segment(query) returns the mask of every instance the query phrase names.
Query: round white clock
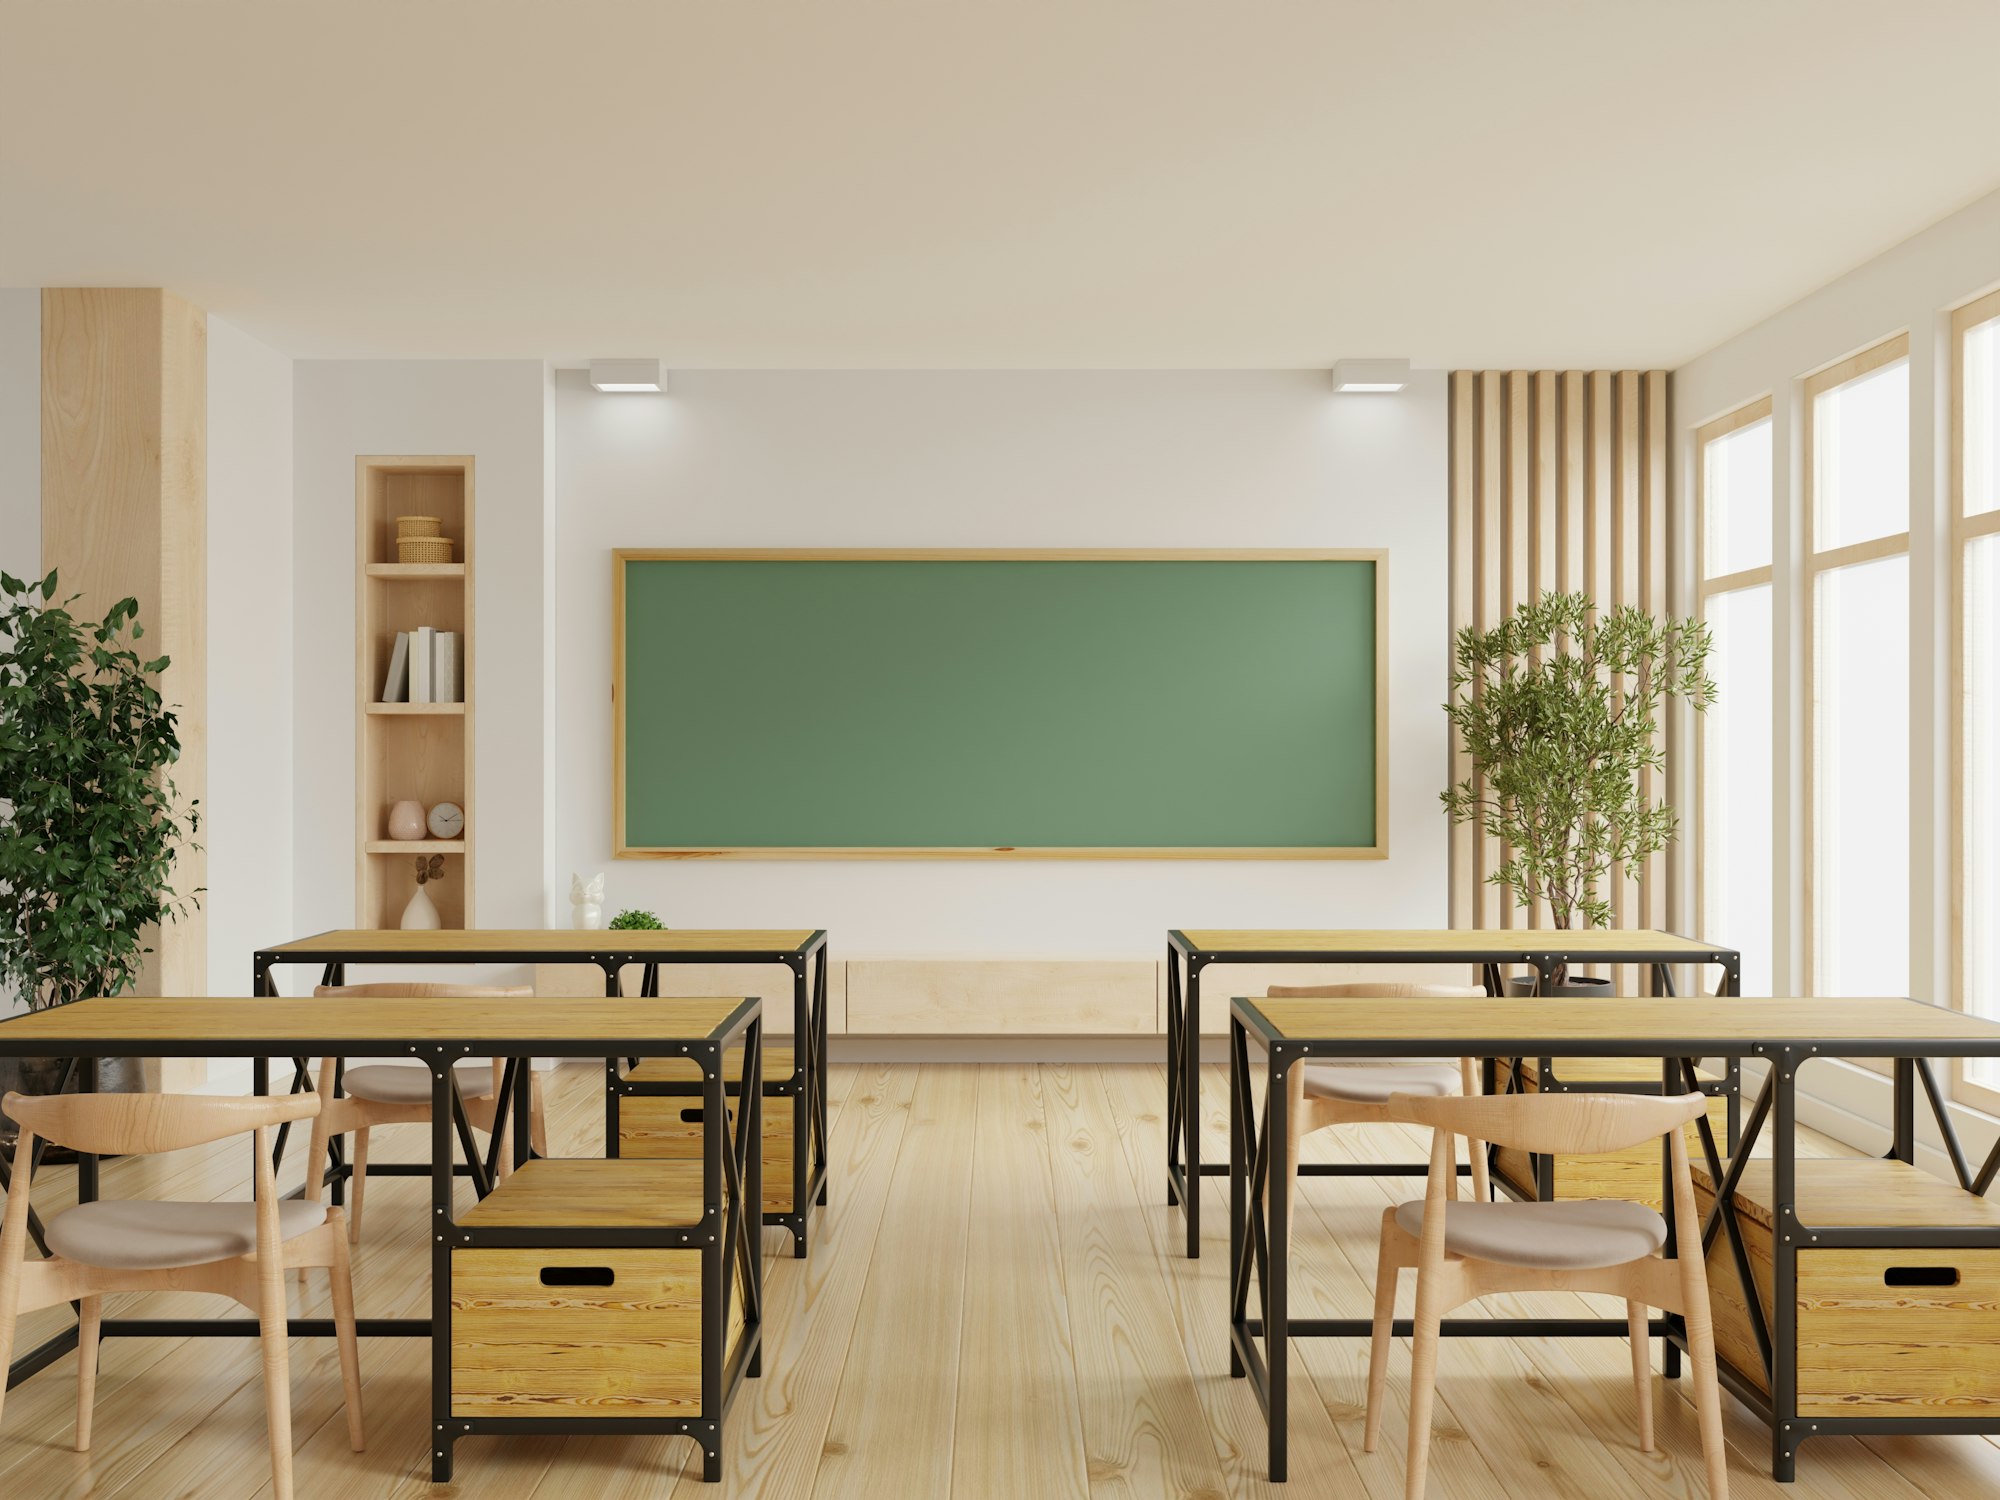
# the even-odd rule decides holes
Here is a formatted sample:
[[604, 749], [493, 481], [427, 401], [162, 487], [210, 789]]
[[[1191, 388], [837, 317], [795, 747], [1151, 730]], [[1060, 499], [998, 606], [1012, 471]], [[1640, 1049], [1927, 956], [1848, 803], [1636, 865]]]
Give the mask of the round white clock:
[[454, 840], [462, 837], [464, 826], [464, 813], [458, 805], [449, 801], [441, 802], [430, 809], [427, 819], [427, 827], [434, 838], [445, 840]]

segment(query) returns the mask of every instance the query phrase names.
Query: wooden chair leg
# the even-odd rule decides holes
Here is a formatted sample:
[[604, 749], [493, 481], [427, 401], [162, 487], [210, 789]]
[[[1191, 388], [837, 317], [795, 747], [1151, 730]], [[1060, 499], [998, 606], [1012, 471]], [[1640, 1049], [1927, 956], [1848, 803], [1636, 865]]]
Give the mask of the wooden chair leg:
[[288, 1347], [289, 1337], [283, 1247], [278, 1233], [279, 1215], [269, 1158], [271, 1130], [261, 1127], [256, 1133], [256, 1190], [259, 1246], [250, 1272], [254, 1277], [266, 1398], [268, 1435], [272, 1462], [274, 1500], [294, 1500]]
[[1439, 1277], [1420, 1264], [1417, 1277], [1417, 1295], [1413, 1334], [1413, 1350], [1409, 1394], [1409, 1424], [1405, 1488], [1406, 1500], [1421, 1500], [1425, 1492], [1441, 1321]]
[[549, 1155], [542, 1075], [533, 1069], [533, 1059], [528, 1059], [530, 1086], [530, 1145], [535, 1154], [542, 1157]]
[[22, 1274], [27, 1245], [28, 1211], [31, 1189], [26, 1164], [32, 1160], [34, 1135], [24, 1128], [19, 1131], [13, 1153], [14, 1170], [3, 1219], [0, 1223], [0, 1412], [4, 1412], [6, 1372], [10, 1368], [17, 1331]]
[[1409, 1399], [1408, 1456], [1406, 1466], [1406, 1500], [1422, 1500], [1425, 1490], [1442, 1315], [1448, 1300], [1446, 1277], [1445, 1241], [1448, 1205], [1456, 1196], [1456, 1154], [1454, 1138], [1450, 1130], [1434, 1130], [1426, 1192], [1423, 1230], [1418, 1242], [1416, 1299]]
[[1638, 1445], [1641, 1451], [1650, 1452], [1654, 1450], [1654, 1420], [1649, 1333], [1650, 1309], [1644, 1304], [1627, 1299], [1627, 1310], [1635, 1395], [1638, 1417]]
[[336, 1222], [330, 1235], [332, 1262], [330, 1269], [331, 1296], [350, 1446], [354, 1452], [365, 1450], [362, 1400], [350, 1259], [344, 1224]]
[[501, 1086], [504, 1076], [504, 1061], [496, 1056], [492, 1061], [493, 1132], [498, 1138], [496, 1181], [504, 1181], [513, 1173], [513, 1112], [511, 1108], [504, 1109]]
[[78, 1334], [78, 1396], [75, 1449], [78, 1453], [89, 1452], [99, 1358], [99, 1349], [103, 1299], [100, 1295], [81, 1297]]
[[[1467, 1147], [1470, 1160], [1471, 1180], [1475, 1201], [1486, 1202], [1491, 1198], [1486, 1144], [1467, 1137]], [[1477, 1096], [1481, 1092], [1478, 1068], [1475, 1059], [1461, 1058], [1461, 1093], [1467, 1097]]]
[[370, 1131], [365, 1125], [355, 1129], [348, 1211], [348, 1239], [351, 1244], [358, 1244], [361, 1232], [361, 1220], [366, 1177]]
[[1394, 1307], [1400, 1266], [1393, 1239], [1398, 1232], [1394, 1219], [1395, 1208], [1385, 1209], [1379, 1241], [1373, 1324], [1368, 1377], [1364, 1451], [1375, 1452], [1380, 1429], [1392, 1336]]
[[1682, 1313], [1692, 1373], [1696, 1410], [1706, 1468], [1710, 1500], [1728, 1500], [1727, 1459], [1704, 1255], [1687, 1157], [1685, 1130], [1675, 1129], [1669, 1136], [1670, 1166], [1674, 1196], [1676, 1244], [1683, 1306]]
[[[336, 1059], [322, 1058], [316, 1088], [321, 1106], [319, 1113], [314, 1116], [305, 1164], [304, 1199], [318, 1203], [323, 1197], [326, 1172], [329, 1164], [331, 1136], [329, 1124], [329, 1107], [333, 1099], [332, 1086], [337, 1069]], [[298, 1282], [302, 1294], [307, 1287], [307, 1266], [298, 1267]]]
[[1304, 1134], [1304, 1066], [1295, 1064], [1286, 1073], [1287, 1105], [1287, 1128], [1286, 1157], [1284, 1165], [1288, 1198], [1287, 1219], [1287, 1250], [1291, 1244], [1297, 1219], [1298, 1172], [1301, 1142]]

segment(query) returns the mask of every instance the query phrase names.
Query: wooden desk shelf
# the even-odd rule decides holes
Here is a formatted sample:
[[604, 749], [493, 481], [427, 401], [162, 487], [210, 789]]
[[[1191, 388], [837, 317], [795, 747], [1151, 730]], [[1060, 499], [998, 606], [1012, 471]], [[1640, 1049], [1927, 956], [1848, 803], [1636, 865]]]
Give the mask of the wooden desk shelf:
[[[1986, 1418], [2000, 1428], [2000, 1207], [1899, 1160], [1803, 1158], [1796, 1163], [1796, 1217], [1801, 1227], [1796, 1289], [1797, 1411], [1805, 1418]], [[1728, 1238], [1718, 1233], [1708, 1252], [1707, 1267], [1718, 1356], [1745, 1382], [1768, 1393], [1768, 1381]], [[1749, 1163], [1737, 1191], [1738, 1218], [1768, 1328], [1772, 1326], [1772, 1173], [1768, 1160]], [[1816, 1229], [1878, 1229], [1889, 1245], [1814, 1248]], [[1706, 1216], [1714, 1199], [1709, 1173], [1696, 1166], [1693, 1173], [1699, 1210]], [[1984, 1235], [1987, 1244], [1937, 1244], [1937, 1229], [1961, 1229], [1966, 1242]], [[1893, 1245], [1899, 1230], [1932, 1243]]]
[[[546, 1246], [454, 1247], [451, 1256], [451, 1414], [456, 1417], [498, 1418], [659, 1417], [720, 1421], [720, 1412], [704, 1412], [704, 1374], [713, 1369], [717, 1390], [742, 1343], [744, 1295], [739, 1273], [719, 1328], [704, 1314], [703, 1249], [689, 1244], [606, 1247], [574, 1244], [575, 1235], [552, 1233]], [[707, 1237], [701, 1162], [697, 1161], [535, 1160], [526, 1164], [456, 1222], [462, 1230], [651, 1231], [678, 1240]]]
[[[699, 1100], [701, 1074], [691, 1061], [675, 1058], [645, 1060], [624, 1074], [627, 1091], [617, 1104], [619, 1158], [672, 1162], [699, 1162], [703, 1139], [703, 1110]], [[795, 1132], [794, 1111], [779, 1100], [768, 1102], [763, 1112], [763, 1208], [766, 1213], [791, 1214], [795, 1207], [797, 1178], [793, 1170]], [[765, 1048], [763, 1064], [767, 1087], [794, 1079], [794, 1054], [790, 1048], [771, 1044]], [[725, 1055], [724, 1078], [737, 1077], [742, 1066], [739, 1049]]]

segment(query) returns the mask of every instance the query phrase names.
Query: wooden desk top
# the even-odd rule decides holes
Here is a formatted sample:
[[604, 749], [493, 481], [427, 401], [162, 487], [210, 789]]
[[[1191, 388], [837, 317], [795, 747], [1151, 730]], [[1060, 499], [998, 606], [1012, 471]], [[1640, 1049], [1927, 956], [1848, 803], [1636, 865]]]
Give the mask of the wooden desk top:
[[702, 929], [631, 930], [517, 929], [455, 929], [422, 931], [349, 929], [329, 931], [259, 950], [259, 956], [343, 959], [362, 962], [361, 953], [390, 962], [399, 957], [456, 957], [491, 960], [504, 954], [507, 961], [558, 961], [568, 958], [623, 954], [794, 954], [806, 948], [818, 934], [814, 929], [746, 930]]
[[89, 999], [0, 1021], [0, 1055], [107, 1055], [122, 1049], [139, 1056], [382, 1053], [439, 1043], [466, 1044], [472, 1052], [499, 1051], [561, 1056], [564, 1046], [588, 1051], [606, 1043], [606, 1054], [645, 1053], [729, 1038], [755, 1010], [741, 998], [548, 999], [378, 998], [113, 998]]
[[1564, 998], [1395, 1000], [1237, 998], [1232, 1008], [1265, 1040], [1304, 1042], [1333, 1055], [1665, 1056], [1749, 1055], [1775, 1044], [1821, 1045], [1830, 1056], [2000, 1055], [2000, 1024], [1904, 998], [1858, 999], [1792, 998], [1568, 999]]
[[1330, 960], [1393, 957], [1421, 960], [1485, 962], [1528, 961], [1536, 957], [1620, 958], [1629, 961], [1714, 961], [1731, 950], [1673, 934], [1651, 930], [1420, 929], [1408, 930], [1260, 930], [1174, 929], [1169, 935], [1188, 951], [1222, 957], [1252, 953], [1323, 956]]

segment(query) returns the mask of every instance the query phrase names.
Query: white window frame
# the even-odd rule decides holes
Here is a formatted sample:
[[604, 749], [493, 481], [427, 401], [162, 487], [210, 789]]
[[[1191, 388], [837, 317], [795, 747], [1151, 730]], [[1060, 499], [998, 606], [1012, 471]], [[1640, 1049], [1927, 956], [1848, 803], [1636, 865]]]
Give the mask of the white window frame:
[[1909, 357], [1910, 341], [1906, 330], [1811, 375], [1802, 382], [1801, 517], [1804, 557], [1801, 581], [1805, 624], [1802, 694], [1804, 712], [1803, 777], [1803, 982], [1798, 991], [1806, 995], [1818, 994], [1817, 862], [1819, 813], [1815, 769], [1818, 724], [1815, 676], [1818, 641], [1819, 579], [1826, 573], [1856, 564], [1910, 554], [1908, 515], [1902, 532], [1819, 551], [1815, 541], [1817, 457], [1815, 422], [1818, 396]]
[[[1950, 700], [1951, 790], [1951, 866], [1953, 874], [1951, 909], [1951, 990], [1953, 1006], [1964, 1010], [1968, 1004], [1966, 951], [1970, 934], [1964, 900], [1968, 867], [1964, 834], [1967, 742], [1964, 719], [1966, 567], [1969, 545], [1974, 539], [2000, 532], [2000, 509], [1973, 516], [1967, 516], [1965, 350], [1972, 330], [2000, 317], [2000, 289], [1955, 309], [1950, 320], [1951, 374], [1950, 384], [1951, 424], [1950, 497], [1952, 568]], [[1954, 1098], [1984, 1110], [2000, 1114], [2000, 1092], [1969, 1080], [1963, 1061], [1954, 1065]]]
[[[1771, 587], [1775, 611], [1774, 563], [1710, 577], [1707, 499], [1707, 453], [1710, 445], [1758, 422], [1773, 421], [1774, 401], [1768, 394], [1695, 429], [1694, 490], [1698, 616], [1706, 623], [1712, 598], [1757, 586]], [[1694, 906], [1698, 921], [1707, 913], [1706, 882], [1709, 789], [1705, 729], [1698, 724], [1693, 732], [1695, 765], [1696, 848]], [[1776, 456], [1774, 451], [1772, 513], [1777, 515]], [[1775, 903], [1773, 941], [1778, 939]], [[1778, 835], [1775, 826], [1767, 832], [1774, 841]]]

